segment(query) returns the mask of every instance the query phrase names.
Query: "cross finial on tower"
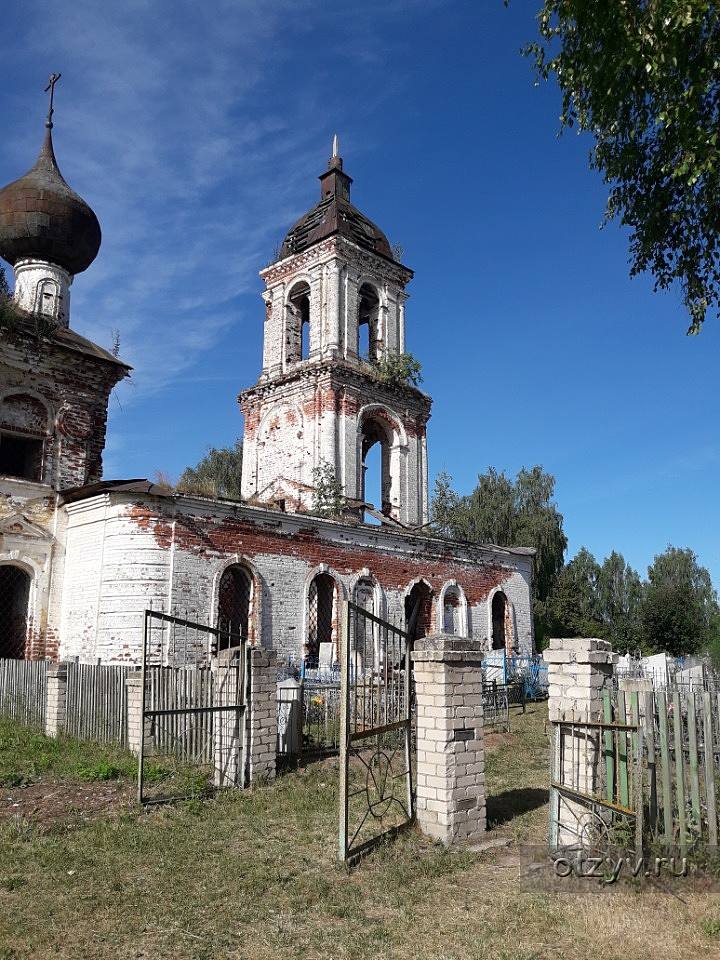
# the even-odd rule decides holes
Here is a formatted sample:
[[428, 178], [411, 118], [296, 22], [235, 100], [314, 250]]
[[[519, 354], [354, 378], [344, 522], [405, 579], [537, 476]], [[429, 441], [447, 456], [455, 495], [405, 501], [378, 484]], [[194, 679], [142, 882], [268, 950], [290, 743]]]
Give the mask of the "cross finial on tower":
[[339, 150], [338, 135], [334, 134], [333, 138], [332, 151], [332, 159], [337, 158], [339, 154]]
[[49, 79], [48, 86], [46, 87], [44, 92], [49, 92], [49, 108], [46, 122], [46, 126], [48, 129], [52, 129], [53, 125], [52, 119], [54, 111], [54, 92], [55, 86], [61, 77], [61, 74], [57, 73], [52, 73]]

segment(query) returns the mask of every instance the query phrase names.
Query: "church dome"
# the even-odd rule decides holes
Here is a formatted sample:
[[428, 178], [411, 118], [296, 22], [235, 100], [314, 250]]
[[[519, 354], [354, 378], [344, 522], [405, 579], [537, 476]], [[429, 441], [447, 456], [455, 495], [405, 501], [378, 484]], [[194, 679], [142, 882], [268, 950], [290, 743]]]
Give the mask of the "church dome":
[[0, 255], [14, 266], [20, 260], [27, 258], [55, 263], [73, 275], [80, 273], [87, 269], [97, 256], [101, 242], [101, 230], [96, 215], [86, 202], [70, 188], [60, 173], [54, 153], [51, 130], [49, 124], [43, 145], [35, 165], [22, 177], [0, 190]]
[[286, 236], [281, 248], [280, 257], [285, 258], [301, 252], [329, 236], [338, 234], [364, 248], [391, 260], [395, 259], [386, 236], [378, 227], [350, 203], [349, 197], [352, 178], [343, 172], [343, 161], [337, 154], [337, 139], [333, 146], [333, 156], [329, 162], [327, 171], [320, 176], [321, 186], [321, 200], [293, 226]]

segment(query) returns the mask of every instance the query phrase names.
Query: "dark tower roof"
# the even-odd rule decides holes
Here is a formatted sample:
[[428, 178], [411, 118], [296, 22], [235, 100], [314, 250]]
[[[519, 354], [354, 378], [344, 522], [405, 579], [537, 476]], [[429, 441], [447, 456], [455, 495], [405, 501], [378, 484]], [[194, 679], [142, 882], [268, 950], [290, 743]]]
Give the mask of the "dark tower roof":
[[339, 234], [366, 249], [392, 260], [395, 259], [385, 234], [372, 222], [350, 203], [349, 197], [352, 178], [343, 172], [343, 161], [337, 154], [337, 139], [333, 146], [333, 155], [328, 164], [328, 170], [320, 176], [321, 188], [321, 200], [292, 227], [285, 238], [280, 253], [281, 259], [304, 251], [316, 243], [334, 234]]
[[35, 165], [22, 177], [0, 190], [0, 255], [12, 264], [23, 258], [38, 259], [55, 263], [74, 275], [86, 270], [97, 256], [101, 242], [101, 230], [96, 215], [84, 200], [70, 188], [60, 173], [54, 153], [51, 130], [52, 124], [48, 122], [44, 142]]

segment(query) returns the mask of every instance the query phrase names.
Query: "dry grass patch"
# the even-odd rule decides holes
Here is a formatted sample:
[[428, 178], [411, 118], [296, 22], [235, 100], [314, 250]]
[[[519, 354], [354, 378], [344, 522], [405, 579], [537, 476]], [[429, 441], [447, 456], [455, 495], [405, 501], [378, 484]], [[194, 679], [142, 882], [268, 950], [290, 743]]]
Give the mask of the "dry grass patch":
[[[560, 895], [531, 887], [509, 863], [504, 852], [481, 855], [446, 851], [411, 833], [376, 851], [350, 873], [337, 863], [337, 771], [332, 761], [288, 774], [271, 787], [205, 802], [191, 802], [144, 812], [133, 808], [62, 831], [45, 834], [31, 818], [14, 818], [0, 827], [0, 960], [80, 960], [150, 958], [154, 960], [232, 960], [286, 957], [329, 960], [383, 960], [400, 957], [422, 960], [530, 960], [553, 957], [594, 960], [718, 956], [720, 917], [710, 894], [675, 895], [626, 887], [600, 893]], [[546, 830], [547, 743], [543, 707], [530, 707], [525, 717], [513, 715], [513, 733], [494, 738], [488, 763], [488, 779], [497, 832], [543, 844]]]

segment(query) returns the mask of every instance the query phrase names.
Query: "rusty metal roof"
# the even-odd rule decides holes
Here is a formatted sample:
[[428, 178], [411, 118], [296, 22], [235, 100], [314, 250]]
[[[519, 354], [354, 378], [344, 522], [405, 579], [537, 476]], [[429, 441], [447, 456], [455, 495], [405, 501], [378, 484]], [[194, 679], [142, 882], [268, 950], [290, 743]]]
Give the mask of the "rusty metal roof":
[[283, 258], [302, 252], [322, 240], [334, 234], [343, 236], [360, 246], [391, 260], [395, 260], [387, 238], [380, 228], [366, 217], [350, 203], [349, 197], [352, 178], [342, 171], [342, 158], [335, 156], [329, 161], [328, 170], [320, 176], [321, 186], [321, 200], [292, 227], [285, 238], [279, 256]]
[[22, 177], [0, 190], [0, 255], [12, 264], [24, 258], [35, 258], [56, 264], [74, 275], [86, 270], [97, 256], [101, 242], [101, 230], [96, 215], [85, 201], [69, 187], [59, 170], [54, 153], [51, 130], [48, 126], [43, 145], [35, 165]]

